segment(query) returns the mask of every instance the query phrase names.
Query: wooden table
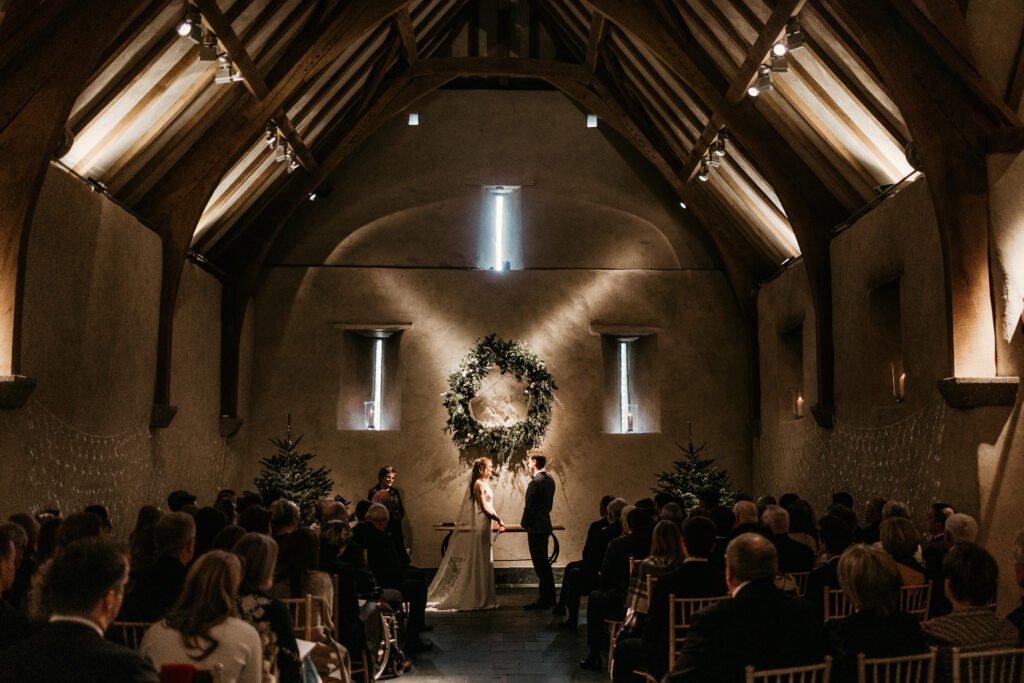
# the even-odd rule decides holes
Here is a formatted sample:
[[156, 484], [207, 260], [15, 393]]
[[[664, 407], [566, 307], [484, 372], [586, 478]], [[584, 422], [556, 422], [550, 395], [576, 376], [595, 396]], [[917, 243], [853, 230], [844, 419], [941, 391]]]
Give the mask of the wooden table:
[[[452, 534], [458, 532], [466, 532], [470, 530], [471, 526], [451, 523], [433, 524], [434, 531], [447, 532], [441, 544], [441, 553], [443, 557], [446, 553]], [[550, 536], [553, 544], [551, 551], [548, 557], [549, 563], [553, 565], [557, 561], [560, 550], [559, 542], [554, 532], [566, 529], [563, 525], [553, 525]], [[505, 525], [505, 533], [525, 533], [526, 529], [518, 524]], [[497, 526], [492, 524], [492, 531], [497, 532]]]

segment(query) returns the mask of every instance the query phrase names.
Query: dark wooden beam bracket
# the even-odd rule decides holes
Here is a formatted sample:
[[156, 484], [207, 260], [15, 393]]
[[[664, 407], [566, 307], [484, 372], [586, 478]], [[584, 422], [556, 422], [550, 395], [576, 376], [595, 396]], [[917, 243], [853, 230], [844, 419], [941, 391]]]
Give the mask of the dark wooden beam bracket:
[[36, 379], [21, 375], [0, 376], [0, 409], [13, 410], [23, 407], [33, 392], [36, 386]]

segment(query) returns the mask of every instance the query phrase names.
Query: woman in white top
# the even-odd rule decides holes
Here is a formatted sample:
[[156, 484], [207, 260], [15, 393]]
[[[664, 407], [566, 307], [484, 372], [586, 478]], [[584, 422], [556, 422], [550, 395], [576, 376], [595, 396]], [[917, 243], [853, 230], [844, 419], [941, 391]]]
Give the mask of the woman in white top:
[[149, 658], [158, 671], [166, 664], [191, 664], [202, 671], [222, 666], [221, 680], [225, 683], [262, 683], [262, 644], [256, 629], [236, 616], [236, 598], [241, 575], [241, 565], [237, 556], [223, 551], [211, 551], [199, 558], [189, 571], [179, 599], [168, 615], [147, 630], [140, 645], [140, 653]]

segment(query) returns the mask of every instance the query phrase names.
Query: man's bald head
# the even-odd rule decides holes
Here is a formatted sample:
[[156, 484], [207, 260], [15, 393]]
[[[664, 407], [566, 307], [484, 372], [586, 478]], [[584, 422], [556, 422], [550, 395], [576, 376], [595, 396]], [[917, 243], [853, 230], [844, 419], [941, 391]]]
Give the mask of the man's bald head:
[[773, 580], [777, 572], [777, 553], [774, 544], [768, 539], [760, 534], [750, 533], [742, 533], [730, 542], [726, 550], [726, 565], [734, 582], [738, 583], [763, 579]]

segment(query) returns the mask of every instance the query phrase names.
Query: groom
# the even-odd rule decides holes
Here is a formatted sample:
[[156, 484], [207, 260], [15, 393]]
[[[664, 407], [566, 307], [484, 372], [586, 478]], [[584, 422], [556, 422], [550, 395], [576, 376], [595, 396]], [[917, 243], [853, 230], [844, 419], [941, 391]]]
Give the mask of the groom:
[[552, 569], [548, 559], [548, 538], [552, 531], [550, 515], [556, 486], [554, 480], [545, 472], [546, 457], [538, 450], [533, 450], [529, 455], [531, 479], [525, 494], [525, 506], [521, 523], [527, 534], [530, 554], [534, 569], [539, 579], [539, 599], [525, 606], [527, 610], [549, 609], [555, 604], [555, 589]]

